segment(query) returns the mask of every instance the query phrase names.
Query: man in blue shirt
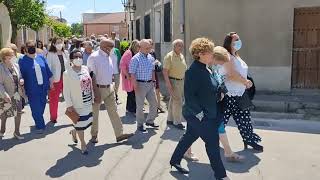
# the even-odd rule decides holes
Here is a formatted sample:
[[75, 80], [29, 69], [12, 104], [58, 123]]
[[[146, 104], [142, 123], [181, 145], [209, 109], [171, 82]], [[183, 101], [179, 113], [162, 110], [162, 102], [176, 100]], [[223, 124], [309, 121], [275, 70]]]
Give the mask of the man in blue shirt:
[[93, 50], [93, 46], [92, 42], [88, 41], [86, 41], [82, 44], [84, 45], [83, 58], [83, 65], [87, 65], [87, 61], [90, 55], [92, 54]]
[[[155, 78], [154, 65], [153, 63], [154, 59], [150, 53], [152, 47], [149, 40], [144, 39], [140, 41], [140, 52], [135, 55], [132, 59], [129, 66], [129, 71], [134, 88], [135, 92], [136, 100], [136, 111], [137, 129], [142, 132], [146, 132], [144, 125], [146, 121], [146, 125], [155, 128], [160, 127], [154, 123], [154, 121], [157, 115], [157, 103], [154, 88]], [[143, 110], [144, 103], [145, 97], [149, 103], [149, 113], [145, 121]]]

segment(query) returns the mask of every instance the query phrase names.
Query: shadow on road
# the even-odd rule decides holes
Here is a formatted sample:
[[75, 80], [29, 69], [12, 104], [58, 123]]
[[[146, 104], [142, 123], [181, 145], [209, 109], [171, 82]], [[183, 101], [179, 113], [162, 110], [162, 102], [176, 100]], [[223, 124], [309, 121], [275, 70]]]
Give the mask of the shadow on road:
[[123, 145], [123, 143], [106, 144], [98, 146], [93, 145], [95, 144], [89, 143], [87, 148], [88, 148], [89, 155], [82, 155], [80, 149], [77, 148], [75, 144], [71, 145], [67, 145], [73, 149], [64, 157], [58, 160], [57, 161], [55, 165], [51, 167], [46, 171], [46, 175], [52, 178], [59, 178], [72, 171], [82, 167], [92, 167], [96, 166], [100, 164], [102, 160], [100, 159], [104, 154], [104, 152], [108, 149], [121, 145]]
[[[245, 160], [241, 163], [234, 163], [226, 162], [224, 158], [223, 159], [224, 164], [227, 171], [235, 173], [248, 173], [251, 168], [255, 167], [259, 164], [261, 160], [260, 158], [256, 156], [255, 151], [250, 149], [246, 149], [248, 150], [244, 150], [237, 152], [236, 153], [245, 157]], [[221, 153], [222, 155], [223, 151], [223, 149]]]
[[[214, 173], [210, 165], [210, 164], [201, 163], [197, 162], [188, 162], [188, 168], [190, 172], [190, 174], [189, 175], [185, 175], [181, 174], [178, 172], [173, 168], [173, 169], [170, 173], [173, 177], [179, 180], [200, 180], [198, 179], [205, 180], [210, 180], [215, 179], [214, 177]], [[234, 163], [226, 162], [224, 157], [223, 156], [221, 157], [223, 161], [225, 168], [227, 172], [238, 173], [248, 173], [250, 169], [251, 169], [257, 166], [261, 160], [260, 158], [255, 155], [255, 151], [249, 149], [247, 150], [240, 151], [235, 153], [245, 156], [246, 159], [241, 163]], [[224, 152], [222, 148], [220, 148], [220, 153], [223, 155]]]
[[178, 142], [184, 133], [186, 131], [182, 130], [179, 130], [171, 126], [172, 127], [168, 126], [164, 132], [161, 137], [161, 139], [166, 140], [171, 140], [177, 142]]
[[142, 133], [138, 131], [136, 131], [134, 136], [129, 139], [126, 144], [127, 145], [131, 145], [133, 149], [142, 149], [144, 148], [144, 144], [147, 143], [152, 136], [156, 135], [156, 130], [151, 128], [147, 128], [148, 133]]
[[22, 144], [29, 142], [36, 139], [40, 139], [44, 138], [48, 135], [53, 134], [61, 129], [72, 126], [70, 125], [65, 125], [55, 126], [50, 122], [49, 121], [46, 125], [46, 129], [43, 134], [37, 134], [33, 131], [35, 131], [35, 127], [33, 126], [30, 127], [31, 131], [29, 132], [31, 133], [23, 134], [24, 138], [23, 140], [18, 140], [14, 138], [9, 139], [5, 139], [1, 140], [0, 149], [0, 151], [5, 150], [3, 151], [7, 151], [16, 146]]

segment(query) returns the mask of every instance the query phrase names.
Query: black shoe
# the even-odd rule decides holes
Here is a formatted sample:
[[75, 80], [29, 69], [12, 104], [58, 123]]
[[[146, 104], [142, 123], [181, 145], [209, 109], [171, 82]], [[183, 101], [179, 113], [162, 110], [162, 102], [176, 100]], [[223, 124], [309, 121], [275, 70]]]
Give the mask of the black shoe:
[[174, 121], [167, 121], [167, 125], [174, 125], [173, 122]]
[[250, 146], [255, 150], [261, 152], [263, 152], [263, 146], [260, 145], [254, 142], [252, 143], [253, 142], [248, 143], [250, 142], [244, 142], [244, 149], [248, 149], [248, 146]]
[[176, 170], [182, 174], [189, 174], [189, 171], [183, 168], [182, 168], [180, 164], [172, 164], [170, 163], [172, 169], [172, 166], [176, 168]]
[[185, 126], [182, 124], [176, 124], [178, 125], [173, 125], [174, 127], [178, 129], [183, 130], [185, 129]]
[[146, 128], [142, 125], [143, 126], [140, 126], [136, 129], [139, 131], [143, 132], [147, 132]]
[[146, 126], [149, 126], [154, 128], [158, 128], [160, 126], [155, 124], [155, 123], [146, 123]]

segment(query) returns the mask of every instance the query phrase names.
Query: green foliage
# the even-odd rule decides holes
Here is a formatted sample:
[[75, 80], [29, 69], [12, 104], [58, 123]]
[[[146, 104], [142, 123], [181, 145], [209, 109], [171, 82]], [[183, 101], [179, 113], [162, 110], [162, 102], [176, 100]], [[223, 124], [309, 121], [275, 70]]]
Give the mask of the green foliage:
[[48, 26], [52, 27], [55, 34], [60, 37], [70, 37], [72, 35], [71, 31], [71, 27], [66, 24], [53, 19], [49, 17], [48, 16], [45, 20], [45, 22]]
[[83, 24], [81, 23], [74, 23], [72, 24], [71, 25], [71, 33], [74, 35], [78, 36], [78, 37], [83, 35]]
[[129, 48], [130, 45], [128, 41], [121, 41], [120, 44], [120, 49], [121, 55], [123, 55], [125, 51]]
[[45, 22], [45, 17], [46, 17], [44, 4], [42, 1], [38, 0], [2, 0], [4, 4], [7, 8], [9, 12], [13, 33], [12, 40], [15, 40], [17, 32], [21, 27], [25, 27], [30, 28], [36, 31], [37, 31], [41, 28], [42, 28]]

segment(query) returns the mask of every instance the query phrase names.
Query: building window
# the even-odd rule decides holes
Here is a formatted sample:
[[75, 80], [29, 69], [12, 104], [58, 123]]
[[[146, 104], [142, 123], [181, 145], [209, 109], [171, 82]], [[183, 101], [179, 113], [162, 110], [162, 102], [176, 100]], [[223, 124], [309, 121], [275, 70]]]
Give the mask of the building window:
[[164, 5], [164, 24], [163, 22], [164, 28], [164, 42], [171, 42], [171, 3], [169, 2]]
[[140, 40], [140, 19], [137, 19], [136, 22], [136, 39]]
[[145, 16], [144, 17], [144, 25], [145, 39], [150, 39], [150, 14], [149, 14]]

